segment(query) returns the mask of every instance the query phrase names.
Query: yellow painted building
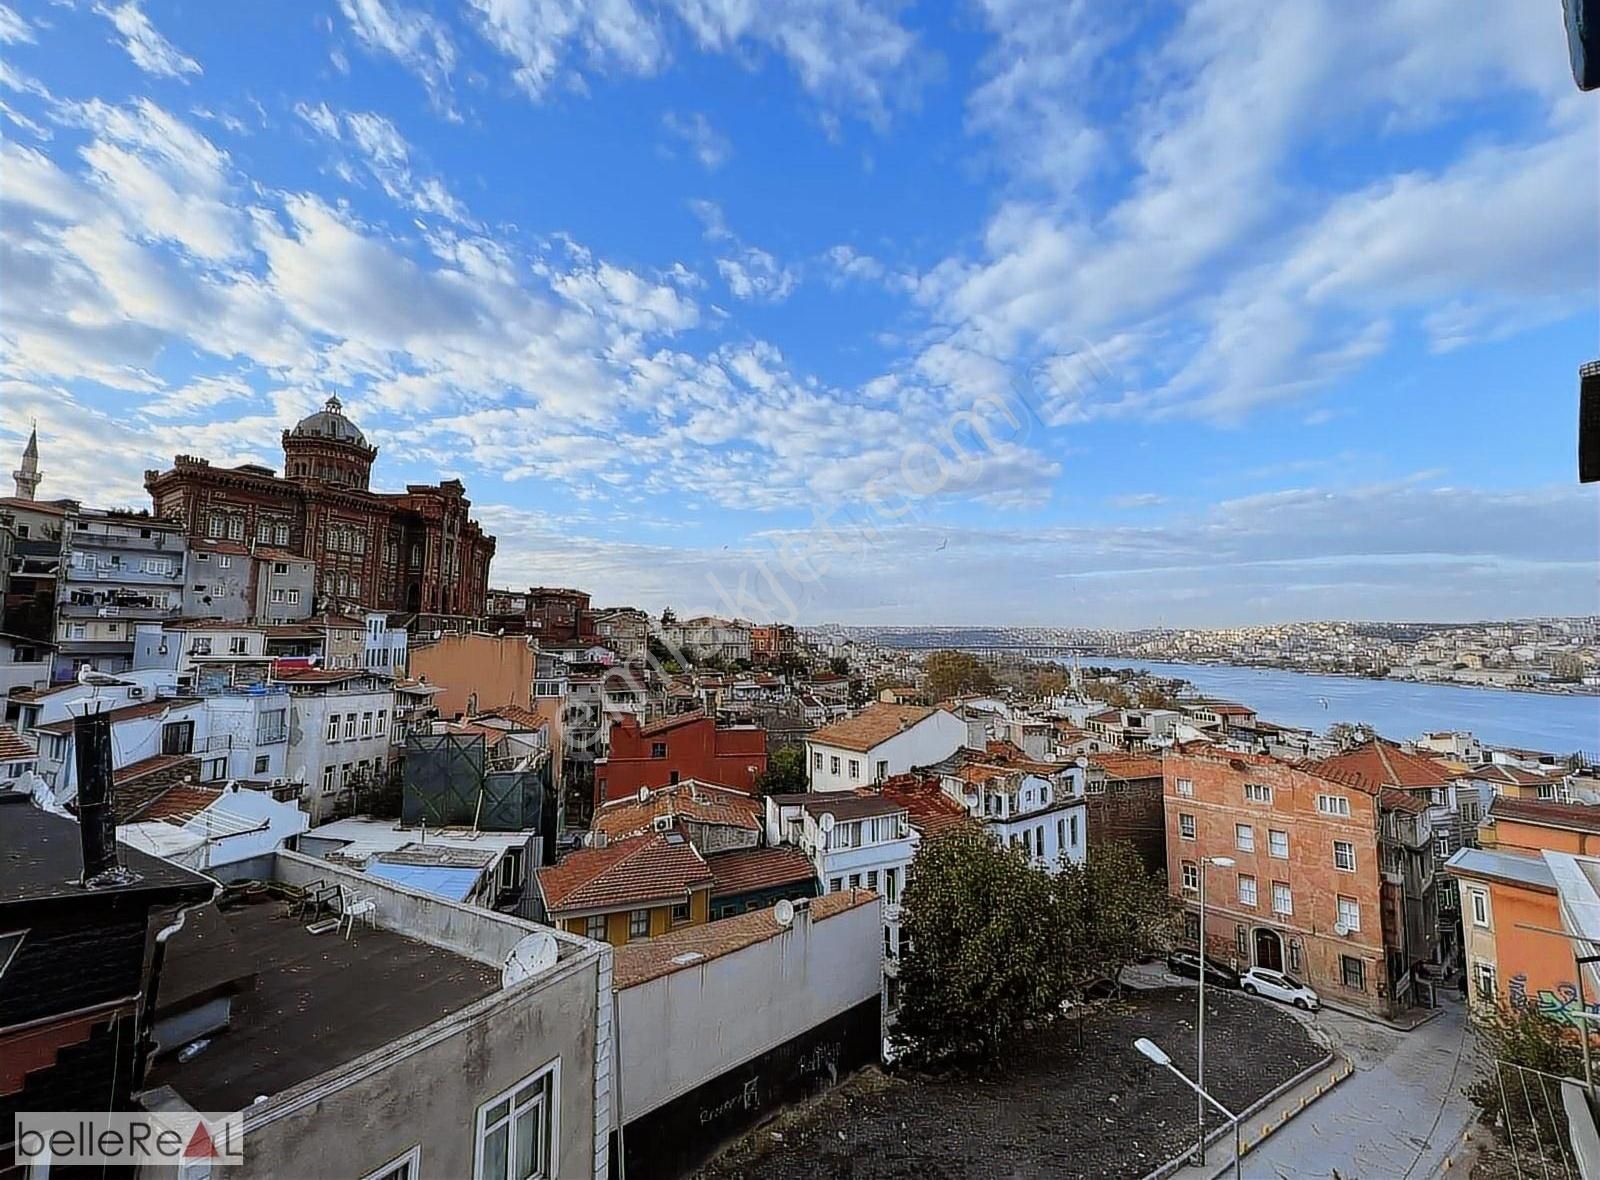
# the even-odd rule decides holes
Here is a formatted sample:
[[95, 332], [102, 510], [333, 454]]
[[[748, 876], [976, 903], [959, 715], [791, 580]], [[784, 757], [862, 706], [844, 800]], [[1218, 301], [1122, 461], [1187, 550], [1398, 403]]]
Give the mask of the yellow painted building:
[[680, 830], [669, 828], [573, 851], [556, 865], [537, 870], [536, 881], [545, 920], [570, 932], [617, 946], [708, 922], [713, 876], [704, 859]]

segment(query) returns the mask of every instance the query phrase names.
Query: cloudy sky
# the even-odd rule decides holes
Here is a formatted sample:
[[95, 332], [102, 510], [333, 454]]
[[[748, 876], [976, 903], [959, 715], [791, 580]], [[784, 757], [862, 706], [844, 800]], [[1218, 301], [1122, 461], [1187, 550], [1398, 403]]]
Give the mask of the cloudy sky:
[[1599, 610], [1596, 493], [1575, 485], [1575, 367], [1600, 352], [1596, 337], [1597, 101], [1573, 90], [1557, 0], [1202, 0], [1113, 4], [1095, 0], [469, 0], [307, 0], [290, 4], [157, 0], [10, 0], [0, 9], [0, 471], [38, 419], [47, 495], [143, 505], [142, 472], [180, 453], [281, 465], [277, 433], [336, 392], [379, 451], [377, 486], [459, 477], [499, 543], [495, 582], [583, 585], [600, 601], [824, 621], [1219, 625], [1312, 618], [1467, 618]]

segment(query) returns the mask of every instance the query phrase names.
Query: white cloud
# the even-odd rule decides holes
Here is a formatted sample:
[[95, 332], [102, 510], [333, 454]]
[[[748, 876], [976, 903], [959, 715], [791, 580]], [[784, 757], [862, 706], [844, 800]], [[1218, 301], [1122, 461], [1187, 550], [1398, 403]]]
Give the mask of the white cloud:
[[514, 62], [513, 80], [536, 101], [555, 88], [583, 91], [590, 75], [652, 76], [666, 67], [671, 54], [667, 14], [675, 16], [701, 51], [725, 53], [754, 65], [764, 51], [778, 55], [791, 67], [804, 89], [830, 109], [850, 111], [881, 125], [892, 108], [913, 98], [930, 71], [914, 35], [895, 18], [900, 5], [890, 0], [771, 0], [757, 5], [744, 0], [668, 0], [660, 9], [631, 0], [605, 0], [597, 5], [574, 0], [472, 0], [480, 33], [489, 44]]
[[662, 117], [663, 126], [670, 135], [681, 141], [701, 164], [709, 171], [715, 171], [732, 155], [732, 146], [730, 141], [713, 127], [703, 113], [693, 112], [685, 116], [667, 110]]
[[112, 206], [141, 233], [179, 243], [197, 257], [214, 261], [240, 253], [244, 223], [236, 208], [228, 178], [229, 157], [206, 138], [155, 104], [144, 98], [131, 107], [120, 108], [93, 101], [79, 107], [80, 120], [95, 131], [96, 138], [80, 150], [91, 175]]
[[110, 20], [122, 38], [123, 47], [135, 65], [145, 72], [156, 76], [182, 79], [186, 75], [199, 75], [202, 71], [199, 63], [176, 48], [154, 27], [140, 7], [139, 0], [126, 0], [114, 8], [96, 3], [95, 11]]
[[349, 142], [388, 196], [401, 206], [414, 212], [438, 217], [468, 228], [476, 228], [476, 223], [467, 209], [437, 176], [417, 176], [411, 165], [411, 148], [394, 124], [384, 116], [371, 112], [346, 112], [340, 115], [323, 103], [312, 106], [302, 102], [295, 105], [296, 114], [321, 135], [332, 140]]
[[[615, 71], [642, 76], [654, 74], [664, 63], [668, 53], [662, 32], [652, 17], [641, 11], [631, 0], [610, 0], [594, 6], [576, 0], [472, 0], [481, 34], [493, 47], [517, 63], [512, 74], [519, 88], [537, 100], [556, 84], [582, 89], [583, 68], [599, 72]], [[568, 57], [581, 59], [576, 65]]]
[[4, 4], [0, 4], [0, 43], [32, 43], [35, 39], [31, 25], [11, 8]]
[[455, 44], [442, 23], [425, 11], [409, 7], [398, 0], [339, 0], [340, 8], [358, 39], [370, 50], [391, 55], [423, 81], [433, 102], [448, 114], [453, 112], [449, 101], [450, 77], [458, 58]]
[[756, 247], [745, 247], [738, 256], [717, 258], [716, 266], [733, 295], [740, 300], [774, 303], [782, 302], [792, 293], [798, 281], [796, 273], [788, 267], [780, 264], [773, 255]]

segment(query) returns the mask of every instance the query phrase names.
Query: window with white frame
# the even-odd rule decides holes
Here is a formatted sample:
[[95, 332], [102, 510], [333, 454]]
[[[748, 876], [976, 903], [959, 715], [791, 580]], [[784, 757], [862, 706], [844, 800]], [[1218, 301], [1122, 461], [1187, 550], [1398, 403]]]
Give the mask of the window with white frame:
[[1272, 787], [1264, 784], [1246, 783], [1243, 788], [1245, 801], [1251, 803], [1272, 804]]
[[831, 756], [829, 770], [830, 774], [836, 776], [840, 774], [841, 759], [837, 756]]
[[372, 736], [372, 729], [373, 715], [371, 711], [367, 711], [362, 713], [361, 726], [361, 737], [366, 738]]
[[629, 926], [629, 940], [648, 937], [649, 933], [649, 910], [641, 908], [630, 911]]
[[860, 761], [855, 759], [850, 759], [848, 765], [849, 777], [853, 780], [858, 780], [860, 777]]
[[559, 1059], [478, 1108], [474, 1180], [546, 1180], [554, 1175], [558, 1149]]
[[1273, 882], [1272, 887], [1272, 908], [1275, 913], [1289, 915], [1293, 913], [1292, 893], [1288, 884], [1283, 882]]
[[1238, 900], [1241, 905], [1255, 907], [1258, 903], [1256, 879], [1252, 876], [1240, 874], [1238, 878]]
[[1186, 892], [1197, 892], [1199, 888], [1199, 869], [1196, 862], [1184, 861], [1181, 866], [1182, 889]]
[[1196, 839], [1196, 820], [1194, 814], [1180, 813], [1178, 818], [1179, 822], [1179, 833], [1181, 839], [1192, 840]]
[[1349, 799], [1343, 796], [1322, 794], [1316, 797], [1316, 808], [1319, 813], [1327, 815], [1342, 817], [1349, 817], [1351, 813]]
[[1287, 859], [1289, 855], [1289, 836], [1286, 831], [1276, 830], [1269, 830], [1269, 855], [1274, 858]]
[[414, 1146], [407, 1152], [367, 1175], [363, 1180], [418, 1180], [420, 1168], [420, 1144]]
[[1354, 872], [1356, 868], [1355, 850], [1352, 842], [1335, 840], [1333, 844], [1334, 862], [1338, 870], [1348, 872]]
[[1496, 984], [1495, 969], [1492, 964], [1480, 962], [1475, 964], [1475, 973], [1478, 997], [1490, 1001], [1496, 1000]]
[[1254, 830], [1252, 825], [1246, 824], [1235, 824], [1235, 834], [1236, 850], [1250, 852], [1254, 852]]
[[585, 936], [591, 940], [600, 941], [605, 941], [607, 923], [605, 915], [589, 915], [585, 921]]
[[333, 766], [327, 766], [323, 768], [322, 781], [322, 790], [324, 794], [330, 794], [334, 789], [336, 768]]
[[345, 721], [344, 736], [345, 740], [354, 740], [356, 737], [357, 715], [354, 711], [345, 715]]
[[824, 756], [819, 752], [813, 754], [813, 769], [817, 771], [822, 771]]
[[1473, 921], [1476, 926], [1488, 928], [1490, 924], [1487, 893], [1480, 890], [1471, 890], [1470, 895], [1470, 902]]
[[1435, 848], [1436, 855], [1441, 858], [1445, 858], [1449, 856], [1451, 852], [1450, 845], [1450, 839], [1448, 833], [1441, 832], [1436, 835]]
[[1336, 898], [1337, 916], [1337, 922], [1349, 931], [1360, 931], [1360, 907], [1357, 899], [1340, 895]]
[[384, 736], [386, 732], [387, 722], [387, 710], [379, 710], [376, 714], [375, 719], [374, 730], [375, 736]]
[[339, 731], [340, 715], [337, 713], [330, 713], [328, 719], [326, 733], [326, 741], [330, 743], [337, 741], [339, 737]]
[[1192, 780], [1185, 778], [1180, 778], [1176, 780], [1175, 788], [1177, 795], [1184, 797], [1192, 797], [1194, 792]]

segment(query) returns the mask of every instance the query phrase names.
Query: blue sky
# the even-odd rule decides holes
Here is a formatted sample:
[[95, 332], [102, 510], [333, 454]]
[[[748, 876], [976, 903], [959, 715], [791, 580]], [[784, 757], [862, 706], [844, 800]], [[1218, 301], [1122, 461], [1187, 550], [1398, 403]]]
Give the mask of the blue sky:
[[602, 602], [821, 621], [1224, 625], [1312, 618], [1462, 618], [1596, 611], [1596, 494], [1574, 484], [1575, 368], [1596, 345], [1596, 100], [1572, 89], [1558, 5], [1448, 0], [888, 3], [875, 0], [471, 0], [311, 0], [293, 5], [182, 0], [7, 0], [0, 8], [0, 452], [13, 453], [36, 417], [48, 495], [142, 505], [141, 473], [179, 453], [278, 464], [277, 434], [334, 392], [379, 448], [379, 487], [459, 476], [498, 543], [495, 582], [583, 585]]

